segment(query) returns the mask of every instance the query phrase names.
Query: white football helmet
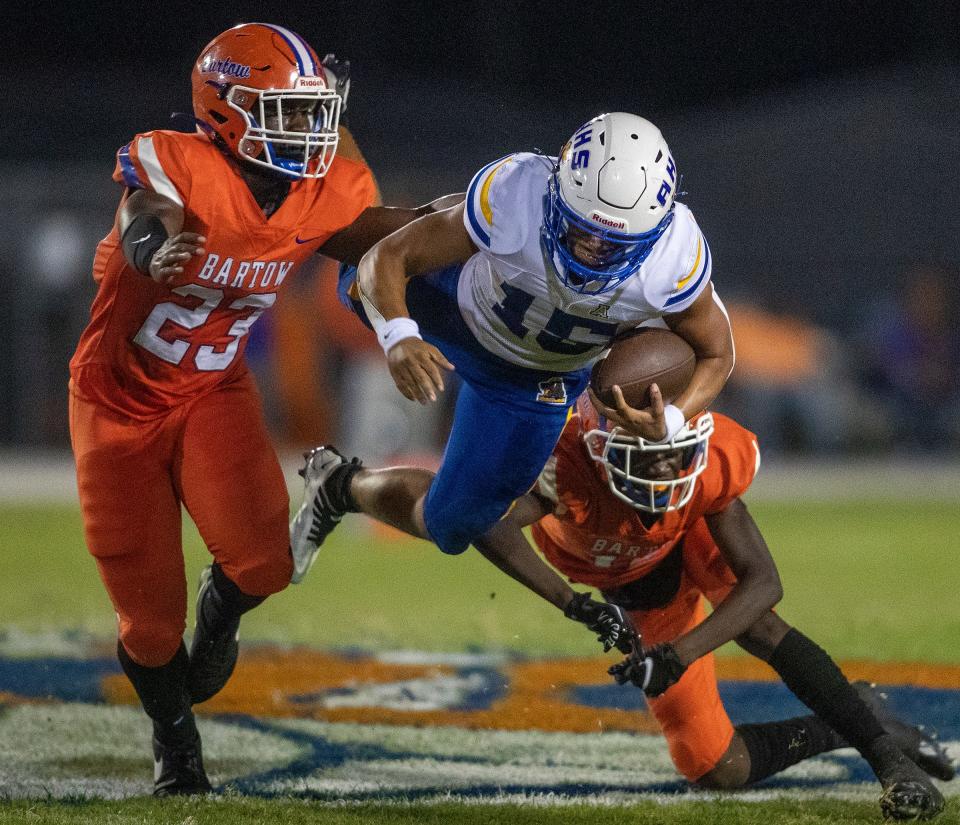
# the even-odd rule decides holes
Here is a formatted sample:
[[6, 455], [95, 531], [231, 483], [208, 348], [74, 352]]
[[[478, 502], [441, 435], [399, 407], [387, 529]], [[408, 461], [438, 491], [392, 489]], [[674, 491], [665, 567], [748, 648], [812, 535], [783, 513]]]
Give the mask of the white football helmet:
[[677, 168], [659, 128], [643, 118], [628, 113], [617, 112], [600, 115], [580, 127], [562, 149], [545, 201], [541, 239], [565, 285], [578, 293], [595, 294], [611, 290], [637, 271], [671, 221], [678, 184]]
[[[668, 443], [654, 443], [629, 434], [617, 427], [609, 428], [609, 421], [599, 417], [587, 399], [578, 403], [584, 442], [591, 459], [603, 465], [609, 488], [614, 496], [636, 509], [651, 513], [663, 513], [680, 509], [687, 504], [693, 495], [697, 479], [707, 467], [709, 440], [714, 430], [714, 419], [708, 410], [688, 422]], [[683, 451], [680, 473], [675, 479], [659, 479], [643, 477], [643, 469], [650, 466], [651, 456], [670, 451]]]

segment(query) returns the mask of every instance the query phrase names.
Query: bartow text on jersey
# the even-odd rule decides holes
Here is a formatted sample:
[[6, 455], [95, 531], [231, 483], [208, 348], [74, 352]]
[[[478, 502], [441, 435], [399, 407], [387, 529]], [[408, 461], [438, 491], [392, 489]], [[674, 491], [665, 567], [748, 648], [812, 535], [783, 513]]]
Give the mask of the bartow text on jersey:
[[231, 257], [222, 258], [219, 254], [209, 252], [197, 276], [201, 280], [234, 288], [255, 289], [280, 286], [293, 267], [295, 262], [291, 260], [283, 261], [252, 261], [242, 260], [236, 261]]

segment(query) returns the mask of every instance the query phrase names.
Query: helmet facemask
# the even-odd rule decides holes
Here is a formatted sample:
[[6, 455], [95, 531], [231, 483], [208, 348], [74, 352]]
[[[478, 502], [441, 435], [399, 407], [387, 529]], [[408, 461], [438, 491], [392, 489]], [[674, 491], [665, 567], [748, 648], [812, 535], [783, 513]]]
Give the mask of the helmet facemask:
[[[332, 162], [339, 140], [338, 132], [341, 98], [333, 89], [311, 87], [299, 89], [259, 89], [235, 85], [230, 87], [225, 97], [227, 104], [242, 115], [246, 128], [239, 142], [239, 153], [245, 160], [295, 178], [319, 178], [326, 174]], [[293, 129], [292, 125], [302, 125], [306, 128]]]
[[[678, 510], [687, 504], [693, 495], [697, 479], [707, 467], [709, 437], [714, 429], [713, 417], [708, 411], [686, 425], [667, 443], [653, 443], [627, 433], [616, 427], [609, 431], [603, 428], [592, 429], [583, 436], [590, 458], [603, 465], [610, 490], [616, 497], [638, 510], [649, 513], [663, 513]], [[670, 453], [680, 457], [678, 474], [674, 477], [644, 477], [644, 468], [651, 468], [664, 453]]]
[[[570, 290], [580, 294], [600, 294], [614, 289], [639, 270], [658, 240], [671, 223], [674, 215], [672, 207], [655, 227], [643, 233], [631, 234], [600, 226], [582, 217], [564, 201], [555, 174], [550, 180], [544, 202], [544, 222], [541, 229], [541, 239], [546, 250], [551, 257], [560, 280]], [[595, 259], [589, 263], [576, 255], [577, 238], [586, 239]]]

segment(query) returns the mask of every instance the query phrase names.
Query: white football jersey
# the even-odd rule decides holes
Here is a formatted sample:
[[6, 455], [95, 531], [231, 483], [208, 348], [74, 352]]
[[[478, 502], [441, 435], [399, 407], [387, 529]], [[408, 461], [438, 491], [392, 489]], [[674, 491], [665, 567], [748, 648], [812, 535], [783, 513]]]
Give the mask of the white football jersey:
[[544, 202], [555, 159], [531, 153], [516, 153], [489, 164], [475, 175], [468, 189], [464, 217], [466, 229], [479, 251], [466, 262], [459, 280], [458, 301], [465, 322], [483, 347], [506, 361], [524, 367], [561, 373], [585, 367], [598, 358], [616, 335], [667, 314], [686, 310], [706, 287], [711, 277], [710, 250], [689, 208], [676, 202], [674, 218], [638, 271], [611, 291], [593, 295], [579, 294], [564, 287], [540, 242]]

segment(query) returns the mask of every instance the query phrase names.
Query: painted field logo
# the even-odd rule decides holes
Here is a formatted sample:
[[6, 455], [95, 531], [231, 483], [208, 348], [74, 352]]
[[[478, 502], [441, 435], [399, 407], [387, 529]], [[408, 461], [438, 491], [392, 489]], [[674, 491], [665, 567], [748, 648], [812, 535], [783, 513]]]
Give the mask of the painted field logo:
[[[297, 796], [319, 803], [523, 803], [622, 806], [646, 801], [695, 802], [706, 799], [679, 779], [640, 690], [611, 683], [605, 671], [612, 657], [546, 660], [514, 658], [500, 654], [348, 653], [257, 647], [243, 649], [235, 676], [215, 699], [197, 707], [207, 769], [218, 792], [271, 798]], [[88, 649], [89, 658], [79, 658], [76, 644], [58, 655], [34, 659], [0, 655], [0, 738], [4, 755], [0, 792], [4, 799], [115, 799], [150, 794], [150, 771], [140, 770], [151, 727], [108, 645]], [[954, 758], [960, 753], [960, 667], [853, 663], [844, 666], [848, 676], [881, 682], [899, 713], [938, 727]], [[737, 793], [737, 801], [761, 801], [770, 797], [876, 800], [877, 785], [867, 765], [849, 748], [806, 761], [755, 790]], [[782, 719], [807, 712], [765, 665], [748, 658], [718, 658], [721, 696], [734, 724]], [[947, 796], [960, 794], [960, 782], [940, 785]]]

